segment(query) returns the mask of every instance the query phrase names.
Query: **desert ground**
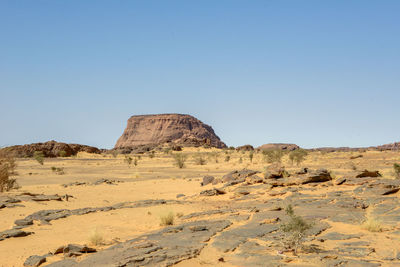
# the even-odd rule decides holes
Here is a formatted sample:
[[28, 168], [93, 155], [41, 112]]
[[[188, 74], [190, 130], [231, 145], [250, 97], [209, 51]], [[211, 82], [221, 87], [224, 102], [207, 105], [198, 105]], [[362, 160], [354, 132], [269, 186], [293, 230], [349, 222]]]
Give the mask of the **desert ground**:
[[[47, 255], [46, 261], [39, 266], [164, 266], [168, 265], [183, 266], [400, 266], [400, 205], [399, 192], [386, 190], [398, 187], [393, 168], [393, 163], [400, 163], [400, 152], [387, 151], [345, 152], [310, 152], [300, 165], [291, 163], [287, 155], [283, 156], [280, 167], [284, 166], [290, 176], [278, 179], [264, 179], [265, 168], [274, 164], [266, 162], [262, 153], [255, 152], [251, 163], [248, 151], [196, 148], [184, 148], [182, 152], [155, 152], [154, 157], [149, 153], [129, 156], [138, 162], [129, 164], [124, 155], [78, 153], [76, 157], [54, 158], [45, 158], [43, 166], [31, 158], [17, 159], [17, 181], [21, 188], [0, 194], [0, 201], [6, 204], [0, 211], [0, 232], [9, 230], [16, 226], [15, 222], [43, 210], [61, 210], [62, 216], [34, 217], [32, 224], [22, 222], [20, 229], [32, 234], [0, 239], [0, 267], [23, 266], [28, 257], [34, 255]], [[313, 225], [298, 252], [285, 249], [282, 243], [285, 237], [280, 226], [289, 220], [284, 210], [291, 203], [294, 212]], [[212, 176], [216, 179], [220, 179], [229, 172], [244, 169], [258, 171], [257, 176], [263, 181], [256, 181], [246, 178], [245, 182], [200, 185], [204, 176]], [[332, 177], [331, 181], [291, 184], [290, 180], [305, 166], [310, 170], [327, 169]], [[85, 245], [98, 251], [91, 253], [60, 253], [53, 255], [56, 250], [70, 244]], [[186, 154], [185, 168], [177, 168], [172, 153]], [[353, 178], [365, 169], [379, 172], [381, 177]], [[195, 158], [200, 156], [205, 160], [204, 165], [199, 165]], [[162, 223], [169, 216], [170, 222]], [[93, 211], [85, 208], [101, 208]], [[113, 264], [103, 259], [114, 260]], [[83, 211], [69, 214], [73, 210]]]

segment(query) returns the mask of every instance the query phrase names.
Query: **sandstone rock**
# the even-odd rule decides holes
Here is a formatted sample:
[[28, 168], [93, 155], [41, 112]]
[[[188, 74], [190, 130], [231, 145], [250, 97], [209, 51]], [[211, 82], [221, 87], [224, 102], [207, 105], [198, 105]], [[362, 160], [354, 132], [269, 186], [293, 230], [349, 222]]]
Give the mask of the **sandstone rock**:
[[146, 266], [172, 266], [184, 260], [196, 257], [206, 245], [206, 242], [212, 237], [230, 225], [231, 224], [228, 220], [218, 221], [207, 220], [209, 221], [201, 221], [191, 222], [176, 226], [167, 227], [159, 231], [142, 236], [119, 244], [94, 254], [78, 263], [76, 266]]
[[373, 177], [379, 177], [383, 176], [378, 172], [380, 171], [371, 171], [365, 170], [360, 173], [361, 174], [356, 175], [356, 178]]
[[286, 171], [284, 167], [280, 167], [282, 168], [276, 168], [268, 169], [264, 176], [266, 180], [267, 179], [277, 179], [281, 178], [288, 177], [290, 176], [288, 172]]
[[24, 261], [24, 266], [33, 267], [37, 267], [41, 265], [42, 263], [46, 262], [46, 257], [42, 256], [34, 255], [26, 259], [25, 263]]
[[200, 195], [205, 196], [214, 196], [224, 194], [226, 194], [226, 192], [220, 189], [218, 189], [214, 188], [214, 189], [205, 190], [201, 192], [200, 191]]
[[309, 175], [302, 180], [301, 184], [315, 183], [318, 182], [324, 182], [332, 180], [332, 178], [329, 171], [325, 169], [319, 169], [319, 170], [309, 173]]
[[175, 114], [160, 114], [158, 115], [144, 115], [132, 116], [128, 121], [126, 129], [115, 145], [115, 149], [132, 148], [142, 145], [158, 145], [167, 143], [171, 143], [175, 145], [192, 146], [199, 146], [206, 145], [219, 148], [225, 148], [226, 146], [219, 138], [211, 127], [203, 123], [199, 120], [189, 115]]
[[203, 181], [201, 182], [201, 186], [204, 186], [213, 182], [215, 178], [212, 176], [207, 176], [209, 175], [203, 177]]
[[65, 156], [75, 155], [79, 152], [83, 152], [94, 153], [99, 154], [101, 151], [97, 148], [89, 146], [77, 144], [69, 144], [53, 141], [49, 141], [44, 143], [37, 143], [22, 145], [18, 145], [14, 146], [6, 147], [0, 150], [2, 152], [7, 153], [16, 157], [32, 157], [35, 151], [42, 151], [46, 157], [55, 157], [60, 156], [60, 151], [65, 151]]
[[222, 182], [231, 182], [237, 180], [241, 180], [239, 181], [244, 182], [246, 178], [253, 175], [258, 173], [258, 171], [251, 170], [245, 169], [241, 169], [243, 170], [235, 170], [227, 174], [222, 177]]

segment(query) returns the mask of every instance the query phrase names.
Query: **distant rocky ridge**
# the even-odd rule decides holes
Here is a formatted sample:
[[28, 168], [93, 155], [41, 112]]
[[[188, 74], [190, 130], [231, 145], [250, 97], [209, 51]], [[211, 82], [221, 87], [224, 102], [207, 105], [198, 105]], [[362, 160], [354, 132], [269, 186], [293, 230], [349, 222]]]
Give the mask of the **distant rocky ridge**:
[[85, 145], [77, 144], [70, 144], [59, 142], [53, 140], [43, 143], [37, 143], [22, 145], [18, 145], [2, 148], [0, 151], [17, 157], [32, 157], [35, 151], [42, 151], [45, 157], [70, 156], [75, 155], [79, 152], [84, 152], [100, 154], [101, 150], [95, 147]]
[[312, 151], [333, 152], [361, 152], [370, 150], [371, 151], [399, 151], [400, 149], [400, 142], [396, 142], [394, 143], [386, 144], [378, 146], [362, 147], [357, 148], [349, 147], [326, 147], [310, 149], [308, 150]]
[[275, 149], [291, 151], [301, 148], [299, 146], [295, 144], [277, 143], [268, 143], [270, 144], [265, 144], [257, 148], [259, 150], [270, 150]]
[[211, 126], [205, 124], [193, 116], [180, 114], [159, 114], [157, 115], [141, 115], [133, 116], [128, 119], [127, 126], [121, 137], [118, 140], [114, 148], [115, 149], [134, 149], [138, 147], [148, 146], [153, 147], [159, 145], [166, 144], [188, 146], [207, 146], [219, 148], [225, 148], [226, 146], [215, 133]]

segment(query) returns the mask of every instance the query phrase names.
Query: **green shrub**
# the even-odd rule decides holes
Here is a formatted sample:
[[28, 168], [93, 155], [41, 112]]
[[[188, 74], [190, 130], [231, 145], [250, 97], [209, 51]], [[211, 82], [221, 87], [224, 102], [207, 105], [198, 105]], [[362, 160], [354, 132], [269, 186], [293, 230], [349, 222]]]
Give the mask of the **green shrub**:
[[177, 167], [181, 169], [185, 167], [186, 157], [184, 154], [180, 153], [175, 153], [177, 154], [173, 154], [174, 161], [175, 161], [174, 163]]
[[16, 179], [10, 178], [18, 174], [15, 172], [16, 164], [15, 160], [13, 157], [5, 155], [0, 155], [0, 192], [12, 190], [11, 189], [19, 188], [18, 183], [17, 185]]
[[394, 170], [394, 171], [396, 178], [399, 178], [400, 180], [400, 164], [395, 163], [393, 166]]
[[63, 150], [62, 150], [60, 151], [59, 152], [59, 157], [66, 157], [67, 156], [67, 152]]
[[288, 222], [284, 223], [280, 226], [280, 230], [284, 232], [285, 238], [283, 242], [286, 249], [292, 249], [294, 252], [294, 254], [297, 254], [298, 249], [301, 247], [305, 237], [307, 236], [307, 232], [312, 228], [312, 224], [305, 221], [302, 217], [295, 215], [292, 205], [288, 205], [285, 210], [289, 218]]
[[33, 157], [39, 164], [43, 165], [44, 163], [44, 153], [41, 151], [35, 151], [33, 155]]
[[249, 155], [249, 159], [251, 163], [252, 162], [254, 157], [254, 151], [250, 151]]
[[293, 165], [294, 161], [295, 162], [297, 166], [302, 162], [303, 162], [308, 154], [308, 152], [306, 150], [302, 149], [296, 149], [298, 150], [291, 151], [289, 154], [289, 159]]
[[269, 150], [263, 150], [262, 153], [264, 157], [264, 160], [269, 163], [280, 163], [284, 154], [284, 153], [282, 150], [278, 149], [271, 149]]
[[125, 161], [128, 165], [129, 166], [130, 166], [133, 160], [132, 157], [131, 157], [127, 155], [125, 155], [124, 163]]
[[231, 157], [229, 156], [231, 155], [226, 155], [225, 158], [225, 162], [229, 162]]

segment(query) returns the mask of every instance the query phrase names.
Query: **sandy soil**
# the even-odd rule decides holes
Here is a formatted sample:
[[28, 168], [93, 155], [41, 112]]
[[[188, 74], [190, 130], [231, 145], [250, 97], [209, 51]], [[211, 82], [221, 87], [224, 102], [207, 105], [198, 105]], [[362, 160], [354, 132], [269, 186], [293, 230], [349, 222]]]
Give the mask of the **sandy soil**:
[[[248, 168], [263, 171], [266, 164], [261, 154], [256, 154], [251, 163], [247, 152], [230, 152], [230, 162], [225, 162], [226, 154], [222, 150], [184, 149], [188, 157], [186, 168], [180, 169], [175, 166], [171, 155], [159, 153], [153, 158], [143, 154], [138, 161], [138, 166], [128, 165], [124, 160], [124, 156], [94, 155], [83, 153], [73, 158], [45, 159], [44, 166], [32, 159], [18, 159], [17, 179], [22, 188], [2, 194], [12, 196], [25, 192], [45, 194], [71, 195], [70, 201], [21, 202], [24, 207], [6, 208], [0, 210], [0, 231], [12, 228], [14, 221], [37, 211], [49, 209], [71, 209], [109, 206], [121, 202], [154, 199], [177, 200], [177, 194], [186, 194], [185, 202], [178, 204], [157, 205], [148, 207], [122, 209], [105, 212], [99, 212], [52, 221], [50, 225], [41, 225], [37, 222], [24, 230], [35, 232], [31, 236], [20, 238], [11, 238], [0, 242], [0, 267], [22, 266], [26, 258], [31, 255], [43, 255], [69, 243], [82, 244], [89, 244], [91, 235], [96, 232], [104, 238], [104, 245], [97, 246], [100, 250], [117, 243], [160, 228], [160, 217], [170, 212], [184, 214], [229, 206], [233, 196], [228, 194], [214, 198], [206, 198], [197, 196], [199, 192], [212, 186], [200, 187], [200, 179], [205, 175], [212, 175], [218, 178], [235, 169]], [[357, 170], [370, 169], [379, 170], [385, 178], [394, 179], [393, 163], [400, 162], [400, 153], [392, 152], [364, 152], [362, 158], [351, 160], [349, 158], [360, 153], [328, 153], [312, 152], [302, 164], [310, 169], [327, 168], [338, 178]], [[213, 247], [205, 247], [197, 258], [181, 262], [176, 266], [235, 266], [227, 260], [230, 255], [224, 255], [225, 262], [217, 261], [223, 255]], [[399, 245], [398, 240], [393, 240], [384, 233], [369, 233], [366, 235], [380, 243], [377, 253], [386, 254], [395, 253], [394, 247]], [[93, 182], [101, 178], [116, 179], [124, 181], [115, 185], [101, 184], [63, 187], [62, 184], [74, 182]], [[336, 223], [329, 231], [355, 233], [360, 231], [367, 232], [358, 225]], [[200, 151], [207, 160], [206, 166], [195, 165], [193, 156]], [[64, 168], [65, 174], [59, 175], [50, 170], [52, 166]], [[309, 194], [319, 194], [336, 189], [332, 188], [319, 188]], [[283, 163], [290, 170], [298, 169], [302, 166], [292, 166], [285, 157]], [[59, 260], [61, 256], [49, 258], [49, 262]], [[268, 200], [271, 196], [264, 194], [261, 201]], [[175, 223], [179, 224], [180, 220], [176, 215]], [[327, 243], [327, 247], [335, 245]]]

